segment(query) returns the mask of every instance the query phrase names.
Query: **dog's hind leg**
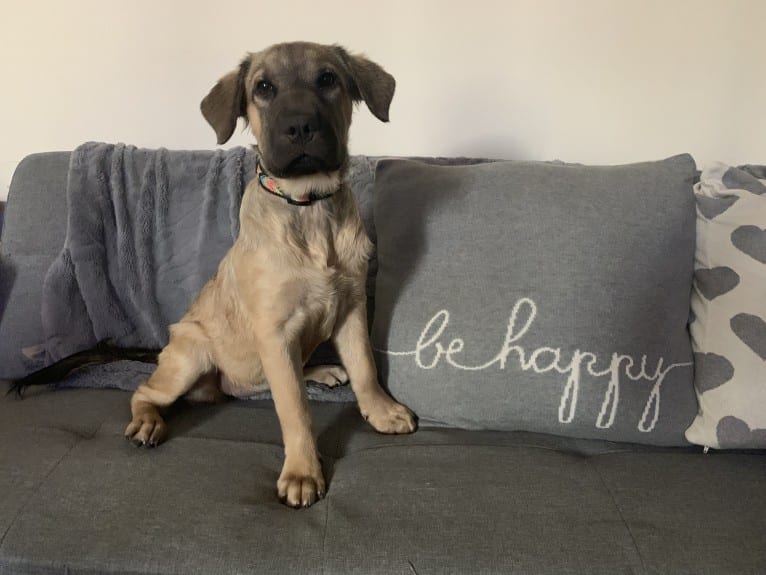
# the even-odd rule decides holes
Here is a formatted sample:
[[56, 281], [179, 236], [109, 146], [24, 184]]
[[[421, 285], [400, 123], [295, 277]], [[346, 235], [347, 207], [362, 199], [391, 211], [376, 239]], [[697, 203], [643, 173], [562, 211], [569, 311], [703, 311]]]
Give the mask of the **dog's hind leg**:
[[225, 400], [226, 396], [221, 389], [221, 382], [222, 374], [216, 370], [204, 374], [194, 385], [191, 390], [182, 397], [188, 401], [194, 403], [219, 403]]
[[322, 384], [328, 387], [333, 387], [346, 384], [350, 380], [344, 366], [327, 364], [328, 365], [320, 365], [304, 368], [303, 377], [306, 382], [314, 382]]
[[155, 446], [163, 440], [166, 434], [166, 426], [160, 412], [192, 389], [202, 376], [212, 371], [214, 367], [208, 341], [202, 329], [196, 322], [182, 322], [171, 326], [170, 342], [159, 355], [157, 368], [148, 381], [138, 387], [131, 400], [132, 419], [125, 432], [125, 437], [138, 445]]

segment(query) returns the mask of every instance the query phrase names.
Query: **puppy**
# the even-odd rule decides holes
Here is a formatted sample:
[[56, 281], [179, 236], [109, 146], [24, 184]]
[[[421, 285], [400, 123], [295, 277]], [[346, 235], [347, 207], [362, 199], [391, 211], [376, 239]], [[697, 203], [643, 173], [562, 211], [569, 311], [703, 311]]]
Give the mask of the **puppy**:
[[[240, 211], [240, 235], [185, 316], [170, 328], [170, 342], [160, 354], [156, 372], [136, 390], [131, 400], [132, 419], [126, 430], [126, 437], [141, 445], [156, 446], [167, 432], [160, 412], [179, 398], [214, 399], [221, 394], [242, 397], [270, 388], [283, 435], [285, 461], [277, 483], [278, 496], [289, 506], [306, 508], [324, 496], [326, 488], [312, 429], [305, 385], [306, 377], [331, 385], [349, 380], [363, 417], [380, 433], [413, 433], [417, 423], [411, 411], [388, 396], [378, 383], [367, 331], [365, 281], [371, 244], [365, 234], [354, 197], [345, 179], [348, 163], [348, 135], [354, 102], [364, 101], [375, 116], [385, 123], [395, 88], [394, 78], [373, 62], [336, 46], [287, 42], [247, 56], [235, 70], [222, 77], [203, 100], [200, 108], [222, 144], [231, 137], [239, 117], [245, 117], [257, 142], [259, 157], [256, 177], [247, 185]], [[328, 339], [334, 343], [344, 366], [321, 366], [306, 372], [302, 366], [315, 348]]]

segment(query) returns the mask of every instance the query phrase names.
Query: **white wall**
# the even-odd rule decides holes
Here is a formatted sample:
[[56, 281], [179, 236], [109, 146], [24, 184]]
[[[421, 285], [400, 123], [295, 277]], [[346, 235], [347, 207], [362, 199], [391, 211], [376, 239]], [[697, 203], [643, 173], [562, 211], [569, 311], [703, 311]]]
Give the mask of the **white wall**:
[[[381, 3], [358, 0], [30, 0], [14, 2], [2, 0], [0, 19], [0, 197], [5, 197], [15, 163], [30, 152], [69, 149], [86, 140], [121, 141], [148, 147], [211, 148], [215, 137], [198, 112], [199, 101], [220, 75], [232, 68], [244, 53], [278, 41], [301, 39], [340, 43], [355, 51], [362, 51], [392, 72], [399, 82], [389, 125], [380, 124], [361, 108], [352, 131], [352, 152], [375, 154], [466, 155], [613, 163], [651, 159], [688, 151], [702, 164], [716, 159], [733, 163], [766, 162], [766, 31], [766, 1], [757, 0], [390, 0]], [[231, 144], [250, 142], [239, 133]]]

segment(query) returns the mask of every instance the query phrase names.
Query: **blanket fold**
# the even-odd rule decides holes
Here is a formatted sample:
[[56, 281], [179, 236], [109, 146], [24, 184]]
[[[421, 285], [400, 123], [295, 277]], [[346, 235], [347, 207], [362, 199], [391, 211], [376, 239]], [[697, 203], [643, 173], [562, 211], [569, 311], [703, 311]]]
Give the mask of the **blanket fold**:
[[203, 286], [216, 271], [218, 264], [238, 235], [240, 200], [245, 187], [255, 172], [255, 152], [242, 147], [212, 151], [188, 151], [148, 150], [122, 144], [91, 143], [80, 145], [71, 156], [67, 187], [68, 223], [63, 249], [47, 273], [43, 286], [42, 321], [48, 360], [54, 361], [107, 339], [119, 346], [160, 349], [168, 342], [168, 325], [180, 319]]

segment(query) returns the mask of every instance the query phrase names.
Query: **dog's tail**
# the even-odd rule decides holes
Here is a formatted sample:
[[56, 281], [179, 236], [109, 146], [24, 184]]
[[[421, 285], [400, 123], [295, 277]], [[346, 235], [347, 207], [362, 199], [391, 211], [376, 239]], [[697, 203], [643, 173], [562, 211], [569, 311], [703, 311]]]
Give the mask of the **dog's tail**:
[[93, 348], [75, 353], [13, 382], [7, 394], [16, 393], [19, 397], [23, 397], [24, 390], [28, 387], [56, 383], [76, 371], [90, 366], [109, 363], [122, 360], [130, 360], [156, 364], [159, 351], [150, 349], [138, 348], [122, 348], [111, 345], [108, 340], [103, 340]]

